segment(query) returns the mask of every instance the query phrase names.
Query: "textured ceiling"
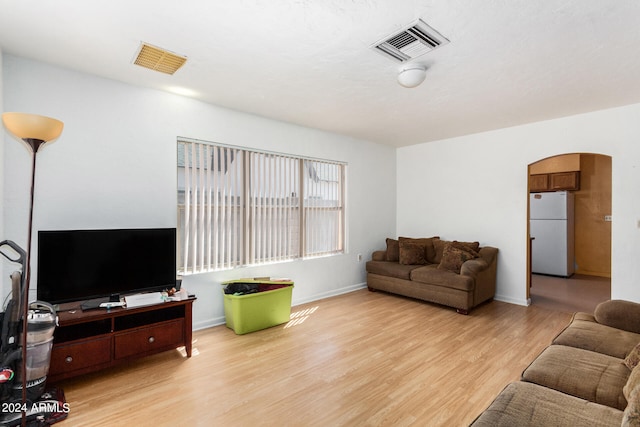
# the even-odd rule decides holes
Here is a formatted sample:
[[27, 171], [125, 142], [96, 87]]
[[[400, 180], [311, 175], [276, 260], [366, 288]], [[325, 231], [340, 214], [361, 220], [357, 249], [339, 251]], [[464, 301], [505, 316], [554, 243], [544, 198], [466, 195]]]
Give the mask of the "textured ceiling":
[[[402, 146], [640, 102], [640, 2], [636, 0], [444, 0], [419, 1], [385, 0], [134, 0], [76, 1], [0, 0], [0, 48], [5, 52], [141, 86], [186, 93], [202, 101], [279, 120], [396, 146]], [[399, 64], [371, 50], [370, 45], [420, 18], [448, 38], [450, 43], [415, 60], [428, 66], [426, 82], [414, 89], [403, 88], [395, 81]], [[171, 77], [133, 65], [133, 59], [143, 41], [188, 57], [187, 63]]]

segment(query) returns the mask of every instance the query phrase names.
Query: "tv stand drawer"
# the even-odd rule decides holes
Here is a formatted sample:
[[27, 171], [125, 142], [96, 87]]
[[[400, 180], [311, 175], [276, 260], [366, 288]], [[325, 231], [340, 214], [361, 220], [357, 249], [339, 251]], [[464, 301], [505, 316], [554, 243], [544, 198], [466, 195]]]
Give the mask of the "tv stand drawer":
[[61, 372], [71, 372], [82, 369], [110, 363], [111, 357], [111, 336], [107, 336], [100, 338], [87, 340], [73, 344], [67, 344], [54, 346], [51, 354], [50, 371], [54, 373]]
[[115, 342], [114, 358], [117, 359], [163, 351], [169, 348], [179, 346], [184, 342], [184, 324], [183, 319], [178, 319], [173, 321], [165, 322], [145, 328], [140, 328], [129, 332], [117, 333], [114, 338]]

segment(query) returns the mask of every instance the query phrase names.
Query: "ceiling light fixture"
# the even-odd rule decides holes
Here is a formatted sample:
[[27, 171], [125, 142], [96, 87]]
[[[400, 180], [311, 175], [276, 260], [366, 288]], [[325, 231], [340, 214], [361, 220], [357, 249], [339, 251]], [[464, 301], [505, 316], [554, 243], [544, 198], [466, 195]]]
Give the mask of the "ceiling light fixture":
[[399, 68], [398, 83], [402, 86], [408, 88], [413, 88], [419, 85], [425, 80], [426, 76], [426, 66], [418, 63], [409, 63], [403, 65]]

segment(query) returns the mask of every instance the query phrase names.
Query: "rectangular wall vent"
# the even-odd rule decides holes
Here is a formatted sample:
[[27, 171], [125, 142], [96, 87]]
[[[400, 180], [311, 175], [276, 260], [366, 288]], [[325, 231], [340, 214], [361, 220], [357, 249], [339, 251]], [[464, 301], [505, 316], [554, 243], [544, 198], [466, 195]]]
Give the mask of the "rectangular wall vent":
[[164, 73], [173, 75], [185, 63], [187, 59], [185, 56], [181, 56], [166, 50], [142, 42], [140, 50], [133, 64]]
[[450, 42], [442, 35], [423, 21], [419, 19], [408, 27], [384, 38], [380, 41], [371, 46], [376, 51], [396, 61], [403, 62], [411, 60], [429, 52], [436, 48]]

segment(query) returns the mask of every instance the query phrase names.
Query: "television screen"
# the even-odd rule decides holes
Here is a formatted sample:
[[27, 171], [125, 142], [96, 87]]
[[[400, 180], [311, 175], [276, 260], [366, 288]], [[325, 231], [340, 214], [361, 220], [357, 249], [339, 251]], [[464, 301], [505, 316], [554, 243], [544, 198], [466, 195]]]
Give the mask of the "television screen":
[[148, 229], [57, 230], [53, 231], [38, 231], [37, 287], [37, 299], [54, 304], [105, 297], [115, 293], [125, 294], [146, 291], [156, 291], [174, 287], [176, 279], [176, 228], [154, 228]]

